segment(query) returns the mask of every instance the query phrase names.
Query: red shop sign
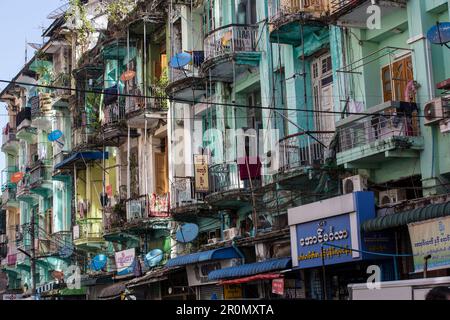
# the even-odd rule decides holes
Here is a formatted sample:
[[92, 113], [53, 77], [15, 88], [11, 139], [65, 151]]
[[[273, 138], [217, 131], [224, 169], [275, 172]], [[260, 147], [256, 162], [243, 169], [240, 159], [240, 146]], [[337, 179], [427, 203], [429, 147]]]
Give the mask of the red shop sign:
[[272, 280], [272, 293], [275, 294], [280, 295], [284, 295], [285, 283], [284, 278], [278, 278], [280, 279], [276, 279]]

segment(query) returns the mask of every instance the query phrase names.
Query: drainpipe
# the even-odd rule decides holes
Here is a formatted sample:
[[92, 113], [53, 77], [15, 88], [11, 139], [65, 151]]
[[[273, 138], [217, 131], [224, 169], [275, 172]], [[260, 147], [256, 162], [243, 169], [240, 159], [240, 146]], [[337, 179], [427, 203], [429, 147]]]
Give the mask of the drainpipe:
[[242, 260], [242, 264], [245, 264], [245, 257], [241, 250], [236, 246], [235, 240], [232, 241], [232, 246], [236, 251]]

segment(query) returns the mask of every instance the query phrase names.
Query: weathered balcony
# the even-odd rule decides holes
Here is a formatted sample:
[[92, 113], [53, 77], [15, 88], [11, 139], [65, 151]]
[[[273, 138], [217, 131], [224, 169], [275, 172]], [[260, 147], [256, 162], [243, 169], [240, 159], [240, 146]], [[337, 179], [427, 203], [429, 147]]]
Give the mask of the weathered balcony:
[[53, 169], [52, 166], [51, 161], [47, 160], [43, 160], [35, 163], [30, 171], [29, 184], [31, 192], [35, 193], [42, 196], [46, 196], [53, 192], [53, 188], [52, 173]]
[[31, 110], [31, 117], [33, 125], [34, 126], [41, 129], [47, 129], [51, 128], [51, 124], [52, 108], [53, 100], [50, 93], [41, 93], [40, 94], [29, 99], [29, 103]]
[[366, 112], [373, 115], [353, 115], [337, 123], [337, 129], [339, 137], [339, 151], [337, 154], [337, 165], [343, 165], [347, 168], [351, 168], [374, 169], [379, 168], [382, 162], [392, 159], [418, 158], [420, 152], [424, 146], [424, 140], [420, 133], [419, 121], [416, 115], [416, 111], [405, 112], [405, 106], [409, 106], [409, 103], [399, 102], [388, 102], [381, 105], [368, 109]]
[[82, 127], [74, 128], [72, 132], [73, 151], [89, 150], [98, 146], [101, 145], [101, 139], [99, 138], [99, 134], [95, 128], [88, 126], [84, 126]]
[[324, 164], [327, 156], [327, 151], [334, 134], [334, 132], [317, 132], [312, 131], [308, 132], [302, 132], [288, 136], [282, 139], [279, 144], [280, 149], [279, 154], [279, 171], [283, 174], [287, 174], [293, 171], [302, 170], [300, 171], [306, 170], [312, 167], [319, 167]]
[[36, 134], [36, 129], [32, 128], [31, 109], [32, 108], [23, 108], [22, 110], [18, 112], [16, 119], [16, 127], [17, 129], [16, 138], [30, 142]]
[[272, 0], [270, 7], [270, 38], [271, 42], [278, 43], [296, 45], [296, 46], [301, 44], [302, 34], [305, 36], [310, 33], [324, 27], [326, 24], [329, 12], [329, 0]]
[[2, 207], [7, 209], [12, 208], [18, 208], [19, 204], [17, 200], [16, 192], [16, 188], [14, 188], [7, 186], [2, 191]]
[[3, 130], [1, 151], [5, 153], [12, 154], [17, 154], [19, 147], [18, 138], [17, 140], [16, 133], [16, 129], [10, 128], [4, 128]]
[[175, 177], [171, 187], [171, 212], [177, 220], [182, 220], [192, 218], [191, 216], [194, 215], [199, 214], [204, 211], [208, 208], [204, 200], [206, 194], [200, 193], [195, 192], [195, 178], [191, 177]]
[[73, 228], [73, 241], [75, 246], [86, 248], [98, 248], [104, 243], [103, 234], [103, 224], [102, 226], [103, 218], [86, 218], [86, 219], [77, 220], [77, 224]]
[[204, 42], [205, 56], [205, 61], [202, 67], [202, 72], [209, 75], [214, 78], [226, 81], [232, 81], [234, 72], [238, 74], [247, 70], [252, 67], [258, 67], [260, 59], [260, 52], [257, 51], [257, 43], [258, 27], [247, 25], [226, 25], [213, 31], [206, 37]]
[[120, 146], [124, 142], [125, 142], [128, 135], [128, 131], [126, 126], [125, 109], [125, 104], [124, 99], [120, 98], [113, 102], [109, 104], [104, 106], [103, 113], [104, 117], [102, 122], [101, 137], [106, 146]]
[[170, 194], [158, 196], [160, 195], [153, 194], [151, 197], [143, 196], [137, 199], [131, 199], [126, 202], [126, 219], [127, 219], [125, 227], [131, 231], [140, 232], [147, 229], [153, 229], [160, 225], [160, 221], [170, 217]]
[[29, 183], [29, 175], [26, 175], [17, 185], [17, 190], [16, 197], [18, 201], [26, 202], [27, 203], [33, 205], [37, 203], [39, 199], [39, 196], [31, 191]]
[[205, 80], [200, 70], [205, 58], [205, 54], [204, 51], [194, 51], [192, 54], [192, 62], [183, 68], [177, 69], [172, 68], [171, 71], [170, 83], [166, 89], [167, 95], [173, 98], [183, 100], [196, 100], [206, 93], [206, 87]]
[[134, 129], [149, 129], [154, 128], [159, 124], [161, 120], [166, 120], [167, 116], [168, 104], [165, 89], [154, 85], [150, 87], [149, 93], [145, 97], [142, 93], [140, 89], [135, 89], [127, 91], [128, 97], [126, 97], [126, 104], [125, 109], [127, 124]]
[[[367, 20], [369, 16], [367, 12], [368, 7], [372, 5], [372, 0], [329, 0], [329, 3], [331, 20], [343, 26], [352, 27], [367, 28]], [[376, 2], [376, 5], [381, 8], [381, 16], [385, 16], [398, 10], [406, 9], [407, 0], [381, 0]]]

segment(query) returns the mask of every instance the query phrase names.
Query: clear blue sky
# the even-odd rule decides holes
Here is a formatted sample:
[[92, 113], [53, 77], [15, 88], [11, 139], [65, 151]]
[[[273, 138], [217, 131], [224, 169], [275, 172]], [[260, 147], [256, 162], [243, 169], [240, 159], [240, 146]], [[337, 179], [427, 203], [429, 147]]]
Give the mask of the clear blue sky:
[[[46, 19], [50, 12], [67, 2], [67, 0], [0, 0], [0, 79], [5, 80], [11, 80], [23, 66], [25, 61], [25, 40], [32, 43], [41, 43], [42, 27], [48, 27], [51, 21]], [[0, 106], [0, 122], [1, 128], [5, 127], [7, 120], [5, 107], [3, 103]], [[3, 153], [1, 153], [0, 160], [0, 167], [2, 171], [5, 166]], [[29, 59], [34, 54], [33, 50], [29, 46], [28, 51]], [[6, 84], [0, 83], [0, 89], [2, 91]]]

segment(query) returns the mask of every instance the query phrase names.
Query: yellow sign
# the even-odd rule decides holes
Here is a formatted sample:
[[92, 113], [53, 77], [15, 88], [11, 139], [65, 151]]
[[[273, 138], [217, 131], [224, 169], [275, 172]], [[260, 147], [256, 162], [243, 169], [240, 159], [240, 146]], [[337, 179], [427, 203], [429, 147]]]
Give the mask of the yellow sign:
[[224, 296], [225, 300], [240, 299], [242, 299], [242, 289], [241, 285], [224, 285]]
[[204, 155], [194, 155], [195, 180], [195, 192], [200, 193], [207, 193], [210, 191], [209, 184], [209, 175], [208, 160], [208, 156]]

